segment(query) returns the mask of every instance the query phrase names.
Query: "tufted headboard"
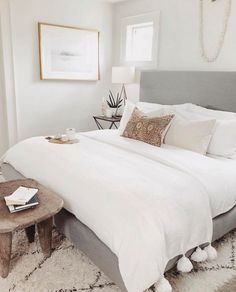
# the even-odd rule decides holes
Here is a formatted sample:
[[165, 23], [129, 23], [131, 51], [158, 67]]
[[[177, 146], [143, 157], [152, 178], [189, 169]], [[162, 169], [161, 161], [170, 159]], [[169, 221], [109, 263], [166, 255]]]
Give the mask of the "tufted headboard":
[[236, 112], [236, 72], [221, 72], [177, 71], [151, 71], [141, 71], [140, 101], [164, 104], [177, 104], [189, 102], [194, 103], [209, 108]]

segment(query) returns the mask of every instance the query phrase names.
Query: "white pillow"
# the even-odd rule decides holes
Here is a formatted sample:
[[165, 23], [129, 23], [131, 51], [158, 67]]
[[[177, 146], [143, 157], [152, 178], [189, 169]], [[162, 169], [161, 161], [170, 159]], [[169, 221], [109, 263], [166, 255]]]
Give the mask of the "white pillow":
[[212, 139], [209, 145], [208, 152], [210, 154], [220, 156], [227, 158], [236, 158], [236, 120], [219, 120], [216, 122], [216, 126], [213, 134]]
[[188, 111], [203, 115], [207, 117], [210, 117], [221, 120], [236, 120], [236, 113], [224, 111], [207, 109], [203, 107], [193, 104], [188, 104], [188, 108], [187, 106]]
[[164, 105], [152, 103], [144, 102], [138, 102], [136, 106], [137, 106], [137, 108], [143, 112], [147, 112], [151, 111], [158, 110], [164, 107]]
[[[201, 116], [188, 113], [188, 112], [180, 110], [175, 110], [175, 116], [165, 137], [164, 143], [199, 153], [205, 155], [207, 151], [210, 141], [212, 137], [213, 130], [215, 126], [216, 120], [214, 119], [206, 119], [204, 118], [200, 120]], [[170, 113], [169, 110], [166, 110], [165, 113]]]
[[141, 111], [145, 112], [157, 110], [164, 108], [173, 109], [180, 109], [187, 110], [189, 103], [174, 105], [167, 105], [159, 104], [144, 102], [138, 102], [137, 106]]
[[224, 111], [213, 110], [207, 109], [197, 105], [191, 104], [188, 108], [190, 112], [195, 114], [197, 113], [205, 116], [206, 117], [213, 117], [217, 119], [216, 125], [213, 134], [209, 147], [207, 152], [210, 154], [220, 156], [227, 158], [236, 158], [236, 113]]
[[211, 117], [207, 117], [198, 113], [192, 112], [188, 112], [190, 111], [180, 108], [163, 108], [162, 110], [164, 115], [170, 114], [174, 114], [180, 118], [185, 120], [188, 121], [188, 120], [191, 121], [213, 120], [213, 118]]
[[131, 102], [128, 101], [125, 106], [124, 109], [122, 117], [120, 123], [119, 130], [122, 134], [123, 133], [130, 118], [135, 107], [135, 104]]

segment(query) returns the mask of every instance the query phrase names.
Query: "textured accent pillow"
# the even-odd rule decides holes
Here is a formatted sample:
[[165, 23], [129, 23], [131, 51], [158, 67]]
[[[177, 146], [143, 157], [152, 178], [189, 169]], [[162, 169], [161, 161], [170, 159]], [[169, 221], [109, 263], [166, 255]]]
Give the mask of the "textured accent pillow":
[[130, 119], [127, 124], [125, 129], [122, 135], [124, 137], [142, 141], [149, 144], [159, 147], [160, 147], [164, 139], [165, 134], [167, 129], [170, 124], [171, 120], [173, 119], [174, 115], [170, 115], [159, 117], [149, 117], [145, 116], [142, 112], [135, 108], [132, 114]]
[[127, 124], [130, 119], [135, 108], [139, 109], [142, 113], [142, 115], [144, 115], [151, 118], [156, 117], [163, 116], [163, 110], [164, 109], [160, 108], [156, 110], [148, 110], [148, 111], [140, 109], [140, 108], [133, 103], [131, 102], [127, 102], [126, 106], [125, 106], [121, 121], [120, 122], [119, 130], [121, 134], [123, 133], [127, 125]]

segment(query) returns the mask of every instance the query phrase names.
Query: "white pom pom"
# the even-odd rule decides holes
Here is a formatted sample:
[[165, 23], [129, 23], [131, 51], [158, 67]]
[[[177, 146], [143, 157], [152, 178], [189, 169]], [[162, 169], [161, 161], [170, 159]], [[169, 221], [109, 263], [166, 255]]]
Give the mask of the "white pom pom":
[[172, 288], [168, 280], [163, 277], [162, 279], [155, 284], [155, 292], [172, 292]]
[[190, 272], [193, 268], [193, 266], [190, 260], [184, 255], [179, 259], [179, 260], [177, 264], [177, 270], [181, 272], [186, 273]]
[[208, 246], [204, 248], [204, 250], [207, 254], [209, 260], [212, 261], [210, 260], [215, 260], [217, 257], [217, 252], [215, 248], [210, 245], [208, 245]]
[[206, 261], [208, 256], [207, 255], [206, 251], [201, 249], [202, 248], [198, 247], [195, 252], [191, 255], [191, 259], [196, 262], [202, 262]]

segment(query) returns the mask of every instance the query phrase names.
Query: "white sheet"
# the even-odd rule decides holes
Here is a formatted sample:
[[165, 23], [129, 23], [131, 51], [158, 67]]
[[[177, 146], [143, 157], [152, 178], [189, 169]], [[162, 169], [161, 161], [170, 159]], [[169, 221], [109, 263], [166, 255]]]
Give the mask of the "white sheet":
[[[194, 162], [195, 157], [200, 159], [200, 155], [187, 151], [183, 152], [173, 148], [157, 148], [144, 143], [119, 137], [118, 131], [96, 131], [79, 135], [80, 143], [71, 145], [62, 145], [50, 144], [42, 137], [28, 139], [11, 148], [6, 154], [3, 160], [11, 165], [25, 176], [33, 178], [50, 188], [62, 196], [65, 202], [65, 207], [92, 230], [118, 257], [120, 270], [127, 289], [131, 292], [139, 292], [145, 290], [158, 280], [163, 273], [167, 262], [172, 258], [206, 242], [210, 242], [212, 237], [212, 225], [213, 207], [209, 205], [212, 198], [210, 192], [216, 188], [210, 187], [206, 188], [205, 181], [200, 176], [201, 161]], [[223, 209], [223, 205], [230, 205], [226, 204], [217, 204], [217, 212]], [[193, 168], [199, 169], [196, 175], [192, 175]]]

